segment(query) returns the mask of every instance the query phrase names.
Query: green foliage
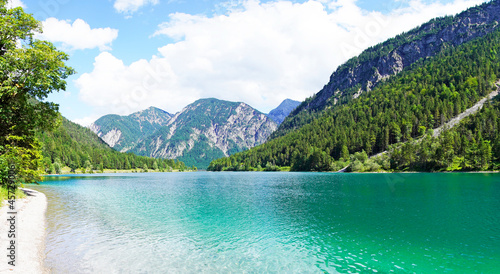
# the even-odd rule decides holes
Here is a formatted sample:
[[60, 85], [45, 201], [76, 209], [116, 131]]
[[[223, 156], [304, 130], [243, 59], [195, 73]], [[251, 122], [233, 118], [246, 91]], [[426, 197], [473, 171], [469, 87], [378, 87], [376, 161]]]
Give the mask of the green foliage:
[[154, 167], [156, 166], [164, 169], [176, 170], [180, 169], [184, 170], [187, 169], [183, 162], [167, 159], [156, 159], [142, 156], [138, 156], [131, 153], [121, 153], [111, 148], [89, 129], [76, 124], [61, 117], [62, 124], [56, 129], [52, 131], [41, 131], [36, 135], [42, 144], [42, 153], [44, 158], [55, 167], [59, 164], [60, 167], [66, 166], [70, 167], [72, 173], [83, 167], [83, 171], [91, 172], [95, 169], [102, 171], [106, 169], [127, 170], [144, 167], [144, 165]]
[[[2, 186], [1, 188], [0, 186], [0, 205], [2, 205], [2, 202], [6, 200], [8, 200], [8, 190]], [[26, 197], [26, 194], [20, 189], [16, 189], [15, 194], [16, 199], [21, 199]]]
[[[364, 50], [361, 54], [350, 59], [345, 63], [338, 67], [330, 78], [330, 82], [316, 95], [307, 99], [289, 115], [275, 132], [271, 135], [271, 139], [283, 136], [310, 123], [324, 114], [328, 109], [336, 104], [347, 104], [353, 99], [355, 94], [361, 89], [365, 91], [372, 89], [373, 84], [377, 85], [384, 82], [374, 82], [378, 77], [378, 70], [393, 69], [384, 67], [387, 61], [387, 57], [395, 53], [404, 57], [403, 62], [405, 67], [419, 60], [415, 58], [429, 58], [451, 46], [469, 41], [477, 36], [481, 36], [497, 28], [498, 23], [496, 18], [488, 8], [492, 5], [498, 5], [497, 1], [492, 1], [465, 11], [458, 15], [432, 19], [428, 22], [416, 28]], [[479, 26], [468, 26], [466, 32], [461, 28], [456, 27], [469, 21], [472, 16]], [[423, 41], [424, 46], [418, 53], [413, 50], [407, 53], [407, 48], [413, 49], [414, 45], [420, 45]], [[489, 52], [492, 62], [498, 51], [493, 49]], [[498, 78], [492, 74], [490, 80], [493, 81]], [[440, 33], [447, 36], [439, 37]], [[446, 92], [442, 96], [449, 96]], [[343, 50], [350, 50], [348, 47]], [[483, 25], [481, 20], [485, 20]], [[488, 21], [485, 19], [493, 19]]]
[[214, 159], [220, 158], [225, 156], [223, 152], [218, 148], [209, 146], [208, 138], [203, 135], [200, 135], [199, 140], [195, 143], [193, 148], [189, 151], [184, 153], [185, 154], [177, 159], [183, 162], [188, 166], [194, 166], [201, 169], [205, 169], [210, 163]]
[[[15, 164], [18, 183], [32, 183], [39, 180], [44, 167], [38, 142], [34, 135], [36, 130], [50, 130], [57, 124], [57, 105], [49, 102], [42, 102], [53, 91], [65, 90], [66, 84], [65, 79], [74, 73], [73, 69], [65, 65], [69, 55], [59, 51], [50, 43], [33, 39], [33, 33], [41, 31], [40, 23], [29, 14], [24, 13], [23, 8], [7, 9], [7, 0], [0, 0], [0, 161], [2, 165], [2, 182], [6, 180], [3, 168], [6, 163]], [[17, 47], [18, 42], [22, 43], [23, 47]]]
[[93, 172], [93, 167], [91, 163], [90, 164], [90, 160], [86, 160], [84, 164], [84, 168], [86, 173], [93, 173], [92, 170]]
[[6, 140], [8, 144], [4, 147], [0, 147], [0, 170], [1, 174], [0, 176], [2, 185], [5, 185], [10, 166], [14, 166], [15, 168], [14, 172], [16, 176], [16, 184], [32, 183], [40, 180], [42, 172], [41, 168], [42, 166], [42, 156], [40, 152], [40, 145], [36, 139], [28, 139], [28, 137], [10, 136]]
[[280, 168], [275, 165], [268, 162], [266, 165], [266, 168], [265, 166], [264, 171], [280, 171]]
[[372, 158], [368, 158], [367, 153], [363, 151], [361, 152], [357, 152], [353, 155], [351, 155], [351, 164], [349, 167], [348, 171], [355, 172], [378, 172], [384, 170], [389, 170], [390, 164], [389, 156], [385, 155], [380, 156]]
[[53, 165], [55, 173], [57, 174], [61, 174], [62, 172], [62, 165], [59, 160], [56, 160]]
[[349, 151], [346, 145], [344, 145], [346, 144], [342, 145], [342, 148], [340, 157], [345, 160], [349, 159]]
[[[291, 166], [291, 170], [316, 171], [339, 170], [340, 161], [346, 161], [346, 154], [365, 151], [367, 155], [373, 155], [388, 149], [394, 144], [408, 142], [400, 149], [406, 153], [400, 154], [397, 148], [392, 155], [392, 169], [401, 170], [409, 168], [408, 163], [415, 161], [415, 152], [411, 152], [411, 140], [422, 137], [426, 129], [432, 129], [440, 126], [453, 117], [470, 107], [495, 88], [491, 81], [492, 76], [500, 74], [500, 32], [496, 31], [488, 35], [457, 47], [450, 47], [434, 57], [419, 61], [410, 68], [391, 78], [371, 91], [348, 103], [331, 108], [309, 124], [280, 138], [273, 139], [258, 147], [224, 158], [213, 161], [208, 170], [227, 170], [239, 165], [251, 168], [255, 168], [271, 161], [278, 166]], [[452, 139], [457, 137], [443, 134], [442, 146], [433, 155], [424, 152], [423, 156], [432, 158], [436, 165], [420, 167], [424, 170], [439, 168], [453, 162], [456, 151]], [[476, 144], [479, 150], [483, 151], [480, 156], [470, 153], [473, 169], [485, 169], [488, 165], [488, 150], [494, 155], [497, 148], [492, 139], [490, 144], [481, 141]], [[355, 168], [360, 168], [361, 159], [355, 158]], [[382, 168], [387, 167], [387, 163], [376, 163]], [[431, 145], [424, 140], [421, 145]], [[378, 168], [373, 164], [371, 170]]]
[[418, 142], [410, 142], [392, 151], [391, 156], [392, 167], [397, 170], [434, 171], [481, 171], [485, 170], [498, 169], [500, 162], [500, 118], [500, 102], [497, 101], [492, 104], [485, 105], [481, 111], [464, 119], [458, 126], [450, 130], [445, 131], [442, 135], [437, 138], [433, 138], [427, 136]]

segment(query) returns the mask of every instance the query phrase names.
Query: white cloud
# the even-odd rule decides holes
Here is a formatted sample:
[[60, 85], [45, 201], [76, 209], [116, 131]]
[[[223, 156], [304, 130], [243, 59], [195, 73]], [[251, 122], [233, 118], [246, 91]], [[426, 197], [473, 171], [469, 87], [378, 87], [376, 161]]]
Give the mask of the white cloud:
[[90, 116], [92, 117], [87, 117], [79, 119], [75, 119], [71, 121], [75, 123], [76, 123], [84, 127], [88, 127], [94, 122], [101, 117], [99, 116]]
[[166, 110], [182, 108], [188, 102], [192, 102], [201, 97], [191, 95], [197, 91], [185, 92], [187, 88], [181, 89], [177, 77], [170, 67], [167, 61], [163, 58], [154, 57], [150, 61], [142, 60], [137, 61], [128, 66], [108, 52], [103, 52], [95, 58], [94, 68], [93, 72], [84, 74], [77, 79], [75, 84], [80, 90], [80, 99], [95, 107], [100, 114], [116, 113], [117, 114], [129, 114], [135, 111], [144, 109], [150, 106], [161, 106], [158, 104], [168, 102]]
[[64, 47], [70, 50], [78, 50], [98, 48], [102, 51], [105, 50], [109, 50], [112, 41], [116, 39], [118, 35], [118, 30], [109, 28], [98, 28], [92, 29], [86, 22], [81, 19], [76, 19], [72, 24], [69, 21], [59, 20], [55, 18], [49, 18], [42, 22], [43, 26], [43, 33], [36, 36], [37, 39], [47, 40], [53, 42], [58, 42], [62, 43]]
[[136, 11], [141, 7], [145, 5], [150, 4], [155, 5], [159, 3], [159, 0], [116, 0], [114, 4], [114, 8], [119, 12], [124, 13], [132, 13]]
[[8, 3], [7, 7], [12, 8], [20, 7], [25, 8], [26, 8], [26, 5], [20, 0], [9, 0]]
[[148, 60], [140, 60], [128, 66], [108, 52], [102, 53], [96, 58], [93, 71], [83, 75], [75, 82], [80, 90], [80, 99], [93, 106], [102, 114], [112, 113], [129, 114], [153, 105], [174, 113], [196, 99], [210, 97], [233, 101], [243, 101], [266, 113], [286, 98], [301, 100], [319, 91], [328, 81], [329, 77], [336, 67], [366, 48], [419, 25], [437, 16], [452, 14], [485, 1], [481, 0], [456, 0], [449, 4], [426, 4], [416, 0], [410, 1], [407, 7], [391, 7], [387, 13], [369, 12], [358, 7], [353, 0], [313, 0], [300, 4], [284, 1], [264, 3], [248, 0], [236, 8], [230, 8], [225, 15], [204, 16], [180, 13], [170, 14], [168, 22], [160, 25], [155, 35], [165, 35], [177, 41], [159, 48], [159, 54]]

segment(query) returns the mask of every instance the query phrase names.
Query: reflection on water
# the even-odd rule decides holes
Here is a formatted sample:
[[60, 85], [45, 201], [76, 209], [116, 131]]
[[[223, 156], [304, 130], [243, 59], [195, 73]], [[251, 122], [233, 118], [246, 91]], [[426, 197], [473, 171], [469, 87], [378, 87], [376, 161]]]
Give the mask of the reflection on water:
[[496, 174], [324, 174], [302, 173], [199, 173], [177, 173], [51, 177], [36, 188], [46, 194], [49, 201], [48, 214], [47, 264], [55, 273], [126, 272], [235, 272], [378, 272], [402, 271], [422, 273], [456, 271], [500, 272], [500, 176]]

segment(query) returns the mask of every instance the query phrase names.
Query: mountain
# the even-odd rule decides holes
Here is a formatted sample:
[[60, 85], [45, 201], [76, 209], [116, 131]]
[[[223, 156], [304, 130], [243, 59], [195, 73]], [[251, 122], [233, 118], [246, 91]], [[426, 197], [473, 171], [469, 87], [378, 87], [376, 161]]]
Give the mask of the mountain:
[[278, 107], [274, 109], [269, 112], [268, 117], [270, 118], [279, 125], [283, 122], [283, 121], [295, 108], [301, 104], [301, 102], [292, 100], [290, 99], [285, 99]]
[[[434, 139], [432, 132], [456, 117], [461, 117], [467, 110], [497, 89], [500, 72], [500, 42], [499, 13], [500, 1], [496, 0], [468, 10], [456, 16], [436, 19], [411, 32], [414, 37], [408, 45], [424, 45], [433, 36], [438, 41], [449, 41], [440, 45], [441, 50], [432, 56], [421, 58], [409, 65], [403, 65], [401, 71], [370, 87], [370, 92], [363, 92], [362, 80], [353, 88], [339, 91], [339, 101], [327, 99], [323, 105], [319, 103], [323, 95], [328, 95], [328, 88], [303, 103], [281, 125], [282, 132], [264, 144], [243, 152], [211, 162], [208, 170], [253, 170], [268, 166], [274, 169], [288, 166], [291, 170], [304, 171], [336, 171], [348, 166], [355, 171], [402, 170], [432, 171], [455, 170], [488, 170], [500, 168], [500, 120], [497, 115], [500, 111], [500, 102], [486, 103], [482, 111], [463, 120], [455, 128], [446, 130]], [[349, 61], [337, 71], [343, 71], [342, 67], [348, 67], [352, 73], [347, 75], [347, 79], [362, 67], [373, 62], [394, 56], [401, 48], [395, 47], [385, 50], [384, 45], [407, 44], [398, 40], [409, 36], [404, 34], [367, 50], [374, 55], [363, 54]], [[294, 119], [297, 129], [284, 132], [282, 126]], [[407, 51], [406, 56], [420, 55], [419, 47]], [[432, 26], [445, 26], [430, 34], [427, 27]], [[380, 157], [368, 158], [384, 151], [389, 151]], [[462, 41], [458, 46], [452, 41]], [[306, 112], [307, 107], [314, 111]]]
[[157, 130], [168, 123], [173, 116], [167, 112], [154, 107], [147, 108], [149, 109], [134, 113], [128, 116], [110, 115], [106, 115], [100, 118], [90, 125], [90, 129], [106, 142], [111, 147], [121, 152], [125, 152], [133, 148], [142, 139], [152, 134]]
[[46, 170], [49, 174], [54, 172], [54, 165], [67, 166], [75, 170], [91, 165], [93, 169], [98, 169], [102, 168], [109, 169], [121, 169], [144, 168], [144, 164], [149, 168], [155, 168], [168, 170], [175, 169], [185, 170], [186, 168], [182, 162], [172, 160], [156, 159], [136, 155], [129, 153], [122, 153], [113, 149], [94, 133], [89, 129], [74, 123], [62, 117], [62, 122], [59, 127], [51, 131], [37, 132], [37, 137], [40, 141], [42, 145], [42, 153]]
[[178, 159], [189, 165], [194, 165], [200, 168], [206, 168], [213, 159], [230, 155], [255, 146], [265, 142], [271, 133], [276, 130], [278, 125], [264, 114], [243, 103], [230, 102], [211, 98], [209, 99], [201, 99], [187, 106], [180, 112], [170, 119], [168, 123], [146, 138], [139, 142], [137, 146], [130, 151], [136, 154], [159, 158]]
[[281, 136], [310, 122], [321, 115], [324, 110], [338, 104], [344, 104], [365, 92], [373, 89], [380, 83], [410, 67], [419, 60], [434, 56], [444, 49], [457, 46], [483, 36], [498, 28], [500, 19], [500, 1], [496, 0], [467, 10], [457, 15], [434, 19], [408, 32], [404, 33], [366, 50], [360, 55], [349, 60], [344, 64], [338, 67], [336, 71], [331, 75], [329, 83], [315, 95], [305, 101], [290, 114], [270, 138], [275, 138]]

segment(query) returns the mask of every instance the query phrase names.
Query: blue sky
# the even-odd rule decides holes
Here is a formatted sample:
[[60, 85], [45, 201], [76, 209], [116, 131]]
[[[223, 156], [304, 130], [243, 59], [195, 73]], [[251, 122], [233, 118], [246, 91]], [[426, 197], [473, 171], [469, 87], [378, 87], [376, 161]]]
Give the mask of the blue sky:
[[11, 6], [21, 6], [43, 23], [44, 33], [36, 38], [52, 41], [58, 48], [70, 54], [69, 64], [79, 73], [68, 79], [67, 91], [52, 94], [49, 100], [60, 104], [60, 112], [66, 117], [86, 126], [103, 115], [112, 113], [126, 115], [153, 105], [174, 114], [199, 98], [214, 97], [225, 100], [245, 102], [263, 112], [268, 112], [286, 98], [303, 100], [317, 92], [328, 82], [329, 77], [336, 67], [366, 48], [419, 25], [435, 17], [456, 13], [486, 1], [482, 0], [387, 0], [380, 1], [360, 0], [262, 0], [231, 0], [227, 1], [201, 0], [11, 0]]

